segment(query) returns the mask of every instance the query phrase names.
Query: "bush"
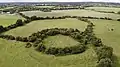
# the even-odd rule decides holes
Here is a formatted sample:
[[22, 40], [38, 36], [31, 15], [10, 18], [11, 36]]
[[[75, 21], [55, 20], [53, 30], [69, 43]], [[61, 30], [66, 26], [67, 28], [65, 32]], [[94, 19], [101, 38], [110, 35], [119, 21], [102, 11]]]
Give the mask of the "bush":
[[102, 59], [101, 59], [98, 64], [97, 67], [113, 67], [113, 64], [111, 60], [112, 59], [106, 58]]
[[21, 19], [18, 19], [16, 22], [17, 26], [22, 26], [24, 24]]
[[4, 27], [0, 25], [0, 33], [4, 32], [5, 30], [5, 28]]
[[18, 41], [22, 41], [22, 37], [19, 36], [15, 38], [17, 42]]
[[38, 46], [36, 50], [40, 52], [45, 52], [46, 48], [41, 42], [39, 45], [38, 43]]
[[34, 42], [38, 39], [37, 38], [36, 36], [33, 36], [29, 37], [28, 41], [30, 42]]
[[98, 57], [98, 60], [100, 60], [104, 58], [108, 58], [112, 59], [113, 53], [113, 48], [105, 46], [100, 46], [102, 47], [97, 47], [96, 50], [95, 50]]
[[25, 48], [29, 48], [33, 45], [31, 43], [27, 43], [25, 47]]

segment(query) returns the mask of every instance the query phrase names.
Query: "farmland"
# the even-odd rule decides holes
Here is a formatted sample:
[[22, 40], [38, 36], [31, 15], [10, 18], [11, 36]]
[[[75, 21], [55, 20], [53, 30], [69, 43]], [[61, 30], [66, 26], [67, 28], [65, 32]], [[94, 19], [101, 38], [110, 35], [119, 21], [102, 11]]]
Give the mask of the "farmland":
[[[117, 19], [120, 19], [120, 15], [116, 12], [120, 11], [120, 8], [110, 7], [87, 7], [84, 9], [75, 9], [57, 10], [53, 10], [50, 12], [44, 12], [39, 10], [27, 11], [21, 11], [23, 12], [18, 11], [18, 13], [11, 14], [3, 13], [5, 14], [0, 14], [0, 50], [0, 67], [52, 67], [98, 67], [96, 66], [103, 67], [113, 67], [120, 67], [120, 52], [119, 54], [120, 44], [120, 21]], [[40, 8], [44, 8], [48, 9], [58, 7], [56, 6], [36, 6], [34, 7]], [[99, 11], [113, 11], [117, 14], [113, 13], [108, 13], [96, 12]], [[102, 17], [106, 17], [111, 18], [113, 19], [100, 19]], [[97, 17], [96, 19], [94, 18], [89, 18], [92, 17]], [[90, 9], [94, 9], [98, 11], [95, 11]], [[25, 5], [23, 8], [26, 7]], [[22, 15], [19, 14], [22, 13]]]
[[79, 10], [55, 10], [54, 12], [54, 10], [51, 12], [47, 12], [47, 13], [39, 11], [33, 11], [21, 12], [24, 14], [28, 16], [34, 16], [32, 15], [45, 17], [48, 16], [64, 16], [68, 15], [73, 16], [87, 16], [100, 17], [109, 17], [115, 19], [119, 18], [120, 16], [120, 15], [116, 14], [106, 13], [102, 13], [89, 10], [81, 10], [77, 9]]
[[116, 12], [116, 13], [120, 11], [120, 8], [107, 7], [89, 7], [85, 9], [92, 9], [100, 11], [112, 11]]
[[[64, 19], [62, 20], [44, 20], [34, 21], [31, 23], [30, 23], [25, 26], [14, 29], [7, 32], [5, 32], [5, 34], [9, 34], [17, 36], [28, 36], [35, 32], [39, 31], [43, 29], [52, 28], [57, 28], [55, 27], [62, 28], [72, 28], [76, 29], [76, 28], [82, 31], [84, 31], [85, 27], [86, 29], [87, 23], [80, 21], [76, 19]], [[33, 27], [34, 25], [36, 27]], [[32, 26], [32, 29], [29, 28], [31, 28]], [[25, 32], [22, 32], [23, 31]]]
[[23, 18], [18, 15], [12, 15], [4, 14], [0, 14], [0, 21], [1, 19], [0, 25], [6, 26], [10, 26], [8, 25], [16, 23], [16, 20], [19, 19], [25, 19]]

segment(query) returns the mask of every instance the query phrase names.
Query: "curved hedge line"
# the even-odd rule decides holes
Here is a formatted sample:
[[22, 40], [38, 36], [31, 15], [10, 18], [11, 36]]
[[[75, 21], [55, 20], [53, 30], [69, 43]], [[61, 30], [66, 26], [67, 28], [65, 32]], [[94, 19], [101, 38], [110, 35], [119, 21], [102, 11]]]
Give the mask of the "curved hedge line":
[[[30, 36], [28, 37], [37, 37], [37, 39], [38, 40], [34, 41], [34, 45], [32, 45], [38, 48], [36, 50], [40, 52], [47, 53], [45, 54], [59, 55], [65, 55], [72, 54], [76, 54], [84, 52], [86, 48], [85, 49], [85, 45], [88, 44], [83, 41], [85, 40], [81, 40], [85, 37], [83, 37], [81, 32], [77, 29], [75, 29], [69, 28], [71, 29], [63, 28], [53, 28], [49, 29], [45, 29], [39, 32], [39, 31], [36, 33], [34, 33]], [[60, 34], [65, 36], [69, 36], [78, 41], [79, 42], [81, 43], [77, 46], [68, 47], [62, 48], [57, 48], [53, 47], [47, 48], [45, 45], [44, 46], [42, 41], [49, 36], [54, 36]], [[38, 44], [40, 45], [35, 45]]]
[[[15, 24], [12, 24], [6, 27], [4, 27], [0, 25], [0, 33], [2, 33], [9, 30], [22, 26], [24, 26], [26, 24], [36, 20], [45, 20], [49, 19], [47, 20], [52, 19], [62, 19], [71, 18], [75, 18], [82, 21], [89, 22], [91, 22], [87, 20], [90, 19], [99, 19], [110, 20], [114, 20], [114, 19], [107, 17], [103, 17], [97, 18], [99, 17], [95, 17], [87, 16], [89, 17], [81, 16], [68, 16], [54, 17], [55, 16], [51, 17], [46, 16], [48, 17], [40, 17], [34, 16], [30, 17], [26, 16], [22, 13], [19, 13], [19, 15], [20, 15], [25, 18], [27, 18], [23, 21], [20, 19], [17, 20]], [[120, 21], [120, 19], [117, 19], [117, 21]]]

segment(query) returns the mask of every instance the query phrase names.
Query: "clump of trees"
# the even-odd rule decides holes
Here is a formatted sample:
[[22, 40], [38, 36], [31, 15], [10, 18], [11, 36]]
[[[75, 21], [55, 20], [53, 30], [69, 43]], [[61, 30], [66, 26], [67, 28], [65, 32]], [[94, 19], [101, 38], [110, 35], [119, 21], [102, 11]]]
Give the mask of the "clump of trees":
[[31, 18], [27, 16], [22, 13], [18, 13], [19, 15], [27, 19], [29, 19]]
[[120, 11], [118, 11], [117, 14], [120, 14]]
[[76, 54], [84, 52], [86, 50], [85, 45], [79, 45], [77, 46], [69, 47], [61, 48], [57, 48], [53, 47], [47, 48], [46, 49], [44, 53], [57, 56], [66, 55], [72, 54]]
[[0, 33], [4, 32], [6, 29], [6, 28], [1, 25], [0, 26]]
[[112, 57], [113, 55], [113, 48], [105, 46], [100, 46], [102, 47], [97, 47], [96, 50], [95, 50], [98, 57], [98, 65], [96, 66], [101, 67], [112, 67], [113, 65]]
[[[35, 49], [40, 52], [42, 52], [46, 54], [54, 55], [58, 56], [61, 55], [76, 54], [84, 52], [86, 48], [85, 47], [84, 43], [85, 43], [83, 39], [82, 41], [83, 37], [81, 34], [83, 32], [81, 32], [77, 29], [68, 28], [70, 29], [66, 28], [52, 28], [50, 29], [45, 29], [41, 31], [36, 32], [38, 33], [33, 33], [30, 37], [29, 35], [29, 40], [31, 40], [30, 38], [32, 37], [32, 41], [28, 41], [31, 42], [35, 43], [32, 45], [37, 48]], [[73, 38], [79, 42], [81, 43], [77, 46], [69, 47], [62, 48], [58, 48], [52, 47], [48, 48], [44, 45], [43, 44], [42, 40], [43, 40], [49, 36], [53, 36], [58, 35], [59, 34], [72, 37]]]

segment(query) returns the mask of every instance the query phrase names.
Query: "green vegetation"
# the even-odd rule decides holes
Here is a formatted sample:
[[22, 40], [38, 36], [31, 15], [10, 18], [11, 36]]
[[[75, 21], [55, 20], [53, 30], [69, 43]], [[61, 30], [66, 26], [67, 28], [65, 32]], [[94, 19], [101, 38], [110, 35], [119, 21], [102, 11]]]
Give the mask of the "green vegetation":
[[[120, 65], [120, 55], [119, 51], [120, 47], [120, 40], [119, 42], [120, 38], [120, 33], [119, 35], [120, 31], [119, 33], [120, 30], [119, 25], [120, 27], [120, 23], [117, 21], [103, 20], [92, 20], [95, 25], [96, 25], [94, 31], [97, 37], [101, 38], [104, 44], [113, 48], [114, 52], [114, 53], [117, 57], [117, 61], [116, 59], [117, 63], [117, 66], [115, 67], [119, 67]], [[114, 29], [112, 32], [111, 29]]]
[[0, 59], [1, 59], [0, 62], [0, 67], [7, 67], [9, 66], [14, 67], [18, 66], [19, 67], [25, 67], [25, 66], [29, 67], [27, 66], [31, 67], [35, 66], [35, 67], [39, 66], [46, 67], [50, 66], [48, 67], [57, 67], [61, 66], [63, 67], [67, 66], [71, 67], [73, 66], [77, 67], [81, 66], [82, 67], [84, 66], [89, 67], [87, 66], [91, 67], [95, 67], [97, 59], [95, 53], [92, 48], [88, 49], [88, 50], [81, 54], [75, 55], [61, 56], [59, 57], [51, 56], [39, 53], [40, 52], [36, 52], [33, 48], [28, 48], [26, 49], [24, 45], [25, 45], [24, 43], [13, 41], [9, 41], [1, 39], [0, 40], [0, 54], [1, 52]]
[[[29, 11], [21, 12], [26, 15], [24, 15], [18, 16], [20, 15], [14, 15], [10, 14], [10, 15], [6, 14], [0, 15], [0, 20], [2, 20], [0, 23], [0, 31], [5, 33], [0, 34], [0, 67], [17, 67], [15, 66], [22, 67], [96, 67], [96, 65], [99, 67], [111, 67], [114, 63], [114, 67], [119, 67], [120, 65], [120, 56], [119, 52], [120, 46], [119, 47], [120, 41], [120, 32], [119, 34], [120, 28], [120, 22], [113, 20], [120, 18], [120, 14], [98, 12], [90, 10], [77, 9], [71, 10], [52, 10], [52, 12], [31, 11]], [[93, 9], [97, 10], [102, 11], [102, 10], [107, 11], [113, 11], [113, 8], [116, 12], [120, 11], [119, 9], [114, 8], [106, 7], [106, 10], [105, 9], [105, 7], [89, 7], [86, 9]], [[64, 19], [56, 19], [54, 18], [58, 16], [67, 16], [67, 18], [61, 17]], [[45, 6], [41, 7], [37, 6], [37, 7], [42, 8], [52, 8], [52, 6]], [[88, 18], [87, 18], [75, 17], [77, 16], [86, 16], [88, 17]], [[103, 19], [94, 19], [98, 17], [103, 17]], [[22, 21], [23, 17], [27, 18], [25, 19], [27, 20]], [[34, 9], [30, 8], [24, 6], [29, 9], [29, 10], [33, 10]], [[105, 18], [104, 20], [104, 17], [109, 17], [113, 19]], [[78, 54], [78, 52], [84, 50], [84, 52], [80, 52], [80, 54]], [[84, 47], [88, 47], [85, 50]], [[31, 17], [26, 17], [28, 16], [33, 16]], [[41, 17], [46, 17], [45, 19]], [[9, 26], [7, 27], [2, 27], [4, 26]], [[51, 17], [53, 18], [51, 20], [50, 16]], [[77, 18], [78, 19], [73, 19], [73, 18]], [[56, 55], [60, 55], [61, 56], [56, 56]], [[34, 46], [35, 48], [31, 47]], [[115, 55], [114, 56], [114, 57], [111, 56]], [[101, 9], [96, 9], [99, 8]], [[35, 17], [38, 16], [40, 17]], [[92, 16], [90, 17], [89, 17], [88, 16]], [[75, 46], [78, 45], [80, 46]]]
[[16, 23], [17, 19], [22, 18], [20, 19], [25, 19], [23, 18], [18, 15], [12, 15], [4, 14], [0, 14], [0, 25], [7, 26], [8, 26], [12, 24]]
[[3, 8], [0, 8], [0, 10], [4, 10], [13, 8], [15, 7], [7, 7]]
[[114, 11], [116, 14], [119, 10], [120, 12], [120, 8], [108, 7], [89, 7], [85, 9], [93, 9], [99, 11]]
[[84, 31], [85, 27], [86, 28], [87, 25], [88, 24], [82, 21], [80, 21], [76, 19], [64, 19], [58, 20], [60, 19], [56, 20], [42, 20], [34, 21], [22, 27], [16, 28], [7, 32], [4, 33], [7, 34], [17, 36], [28, 36], [35, 32], [39, 31], [43, 29], [52, 28], [57, 28], [55, 27], [62, 28], [72, 28], [76, 29], [76, 28], [82, 31]]
[[56, 6], [37, 6], [35, 7], [42, 8], [52, 8]]
[[67, 16], [65, 15], [74, 16], [87, 16], [100, 17], [109, 17], [115, 19], [116, 19], [120, 17], [120, 15], [108, 13], [102, 13], [89, 10], [75, 9], [73, 10], [52, 10], [52, 12], [49, 12], [45, 13], [47, 12], [35, 11], [31, 11], [21, 12], [24, 14], [28, 16], [34, 16], [32, 15], [39, 16], [44, 16], [42, 17], [51, 16]]
[[68, 36], [58, 35], [54, 36], [49, 36], [48, 38], [44, 39], [43, 43], [48, 47], [63, 47], [61, 48], [73, 46], [78, 44], [80, 43], [76, 41]]

